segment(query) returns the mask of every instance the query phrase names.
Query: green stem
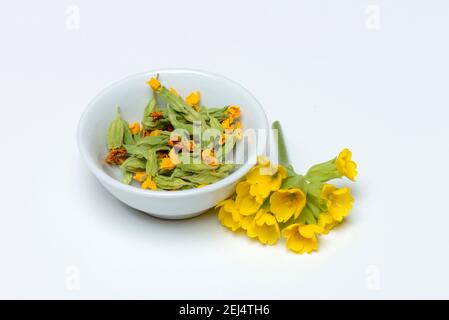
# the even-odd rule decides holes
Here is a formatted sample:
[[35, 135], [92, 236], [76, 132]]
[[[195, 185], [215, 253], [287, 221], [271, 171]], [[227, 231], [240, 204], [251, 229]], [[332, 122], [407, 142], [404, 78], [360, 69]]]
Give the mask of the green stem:
[[281, 128], [279, 121], [275, 120], [272, 125], [272, 129], [277, 130], [278, 134], [277, 137], [278, 159], [280, 164], [284, 166], [288, 165], [289, 163], [288, 155], [287, 151], [284, 137]]

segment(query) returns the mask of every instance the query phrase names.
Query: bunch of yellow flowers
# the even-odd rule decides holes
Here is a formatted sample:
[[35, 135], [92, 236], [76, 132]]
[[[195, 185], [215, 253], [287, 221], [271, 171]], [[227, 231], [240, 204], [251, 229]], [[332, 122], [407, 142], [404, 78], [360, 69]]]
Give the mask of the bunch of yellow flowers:
[[318, 235], [326, 234], [342, 221], [350, 212], [354, 200], [348, 187], [339, 188], [327, 182], [331, 180], [345, 177], [354, 181], [357, 174], [357, 165], [352, 159], [352, 152], [347, 149], [342, 150], [338, 156], [328, 161], [311, 167], [305, 175], [297, 174], [288, 162], [286, 147], [280, 128], [279, 122], [275, 122], [272, 127], [278, 131], [278, 137], [279, 165], [274, 165], [265, 157], [258, 157], [257, 165], [250, 170], [243, 180], [238, 183], [234, 195], [216, 205], [219, 209], [218, 218], [223, 225], [233, 231], [243, 230], [249, 237], [258, 239], [261, 243], [272, 245], [276, 243], [282, 235], [285, 239], [287, 248], [298, 254], [309, 253], [318, 249]]

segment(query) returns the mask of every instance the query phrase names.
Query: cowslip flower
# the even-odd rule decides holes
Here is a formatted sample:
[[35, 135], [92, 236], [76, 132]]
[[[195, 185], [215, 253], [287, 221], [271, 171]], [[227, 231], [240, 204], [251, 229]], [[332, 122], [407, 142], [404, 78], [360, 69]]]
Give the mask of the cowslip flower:
[[[245, 230], [248, 237], [257, 238], [262, 244], [272, 244], [276, 243], [281, 234], [286, 240], [287, 248], [296, 253], [309, 253], [318, 249], [318, 235], [326, 234], [347, 216], [352, 207], [353, 199], [348, 188], [338, 188], [325, 182], [345, 176], [353, 179], [356, 174], [355, 163], [352, 163], [350, 151], [346, 149], [340, 152], [339, 156], [310, 168], [306, 175], [297, 174], [288, 161], [285, 142], [280, 131], [279, 123], [275, 122], [272, 127], [278, 130], [278, 157], [280, 165], [276, 166], [272, 165], [267, 157], [259, 157], [256, 165], [246, 174], [245, 179], [237, 184], [235, 194], [231, 196], [230, 201], [226, 208], [221, 207], [219, 217], [223, 224], [234, 231], [240, 229]], [[232, 121], [231, 116], [222, 122], [223, 127], [232, 127]]]
[[120, 149], [114, 149], [110, 150], [108, 154], [105, 159], [106, 162], [110, 164], [114, 164], [119, 165], [123, 164], [123, 163], [127, 157], [127, 153], [126, 149], [118, 148]]
[[318, 240], [316, 235], [324, 232], [321, 226], [311, 224], [307, 225], [303, 225], [295, 223], [288, 226], [282, 232], [282, 236], [286, 238], [286, 244], [287, 248], [295, 252], [300, 254], [307, 253], [317, 250], [318, 246]]
[[324, 201], [327, 207], [327, 210], [332, 217], [335, 221], [340, 222], [347, 216], [352, 208], [352, 205], [354, 201], [349, 188], [345, 187], [340, 189], [330, 184], [324, 184], [322, 190], [321, 197]]
[[321, 213], [317, 223], [323, 230], [322, 234], [328, 234], [339, 222], [336, 221], [329, 212], [324, 212], [322, 213]]
[[157, 78], [152, 77], [148, 82], [147, 82], [150, 87], [154, 90], [156, 91], [160, 89], [161, 88], [161, 84]]
[[141, 187], [143, 189], [147, 189], [156, 190], [157, 188], [157, 186], [155, 182], [149, 176], [142, 182]]
[[193, 92], [192, 92], [187, 96], [185, 100], [187, 104], [188, 104], [193, 107], [198, 107], [200, 100], [200, 93], [199, 91], [195, 91]]
[[240, 227], [240, 222], [242, 217], [239, 213], [235, 203], [231, 198], [226, 200], [222, 201], [215, 207], [219, 209], [218, 218], [221, 223], [232, 231], [237, 231]]
[[167, 156], [161, 159], [160, 168], [161, 169], [171, 170], [175, 168], [176, 167], [176, 163], [173, 162], [169, 156]]
[[240, 117], [240, 107], [238, 106], [232, 105], [234, 106], [230, 106], [227, 108], [227, 112], [230, 116], [230, 121], [233, 122], [233, 120]]
[[139, 182], [141, 182], [141, 188], [143, 189], [147, 189], [156, 190], [157, 188], [156, 183], [151, 179], [152, 178], [145, 173], [147, 172], [142, 171], [140, 172], [136, 172], [133, 177], [133, 179]]
[[245, 228], [249, 237], [253, 238], [257, 238], [261, 243], [266, 244], [272, 245], [276, 243], [280, 236], [280, 231], [278, 223], [275, 217], [265, 209], [261, 208], [257, 213], [253, 219], [250, 218], [245, 220]]
[[230, 118], [227, 118], [221, 122], [221, 124], [224, 129], [228, 129], [230, 130], [234, 129], [234, 126], [233, 126]]
[[346, 176], [349, 180], [355, 181], [355, 177], [357, 176], [357, 164], [353, 161], [352, 160], [352, 153], [349, 149], [345, 148], [340, 153], [336, 159], [335, 162], [337, 169], [341, 174], [342, 176]]
[[285, 168], [281, 166], [271, 166], [269, 159], [265, 157], [258, 157], [257, 161], [258, 164], [250, 170], [246, 176], [246, 180], [251, 184], [250, 191], [252, 195], [261, 199], [267, 198], [271, 192], [279, 189], [281, 185], [282, 181], [287, 175]]
[[146, 178], [146, 172], [144, 171], [140, 172], [136, 172], [133, 177], [133, 179], [139, 182], [143, 182]]
[[263, 203], [264, 200], [270, 195], [271, 191], [268, 185], [263, 183], [251, 183], [249, 191], [251, 195], [257, 199], [258, 199], [259, 202]]
[[141, 127], [139, 123], [137, 122], [136, 122], [132, 124], [129, 124], [129, 128], [133, 134], [137, 134], [141, 131]]
[[288, 221], [292, 217], [297, 218], [306, 204], [306, 197], [304, 193], [301, 189], [297, 188], [293, 188], [289, 189], [282, 189], [275, 192], [271, 195], [270, 200], [270, 210], [275, 214], [276, 218], [279, 222], [284, 222]]
[[236, 205], [239, 210], [240, 214], [245, 215], [249, 215], [253, 214], [257, 212], [261, 206], [263, 202], [260, 198], [253, 196], [250, 192], [251, 184], [245, 181], [237, 183], [236, 190]]
[[288, 176], [284, 167], [279, 165], [279, 166], [272, 167], [269, 160], [259, 157], [258, 160], [258, 164], [250, 170], [246, 177], [248, 182], [254, 184], [260, 184], [267, 188], [267, 191], [275, 191], [279, 189], [283, 180]]
[[346, 148], [341, 151], [337, 157], [328, 161], [315, 165], [310, 168], [305, 176], [305, 180], [312, 182], [319, 182], [323, 183], [328, 181], [334, 179], [340, 178], [344, 176], [353, 181], [355, 181], [355, 177], [357, 176], [357, 165], [352, 159], [352, 152]]

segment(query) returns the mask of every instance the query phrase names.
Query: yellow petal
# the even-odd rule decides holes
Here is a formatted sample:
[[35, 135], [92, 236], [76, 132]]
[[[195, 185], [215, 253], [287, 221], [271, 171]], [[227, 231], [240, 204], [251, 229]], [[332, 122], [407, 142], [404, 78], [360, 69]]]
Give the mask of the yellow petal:
[[194, 91], [196, 92], [191, 92], [186, 98], [186, 103], [192, 106], [197, 106], [199, 104], [200, 100], [200, 92], [198, 91]]
[[236, 185], [236, 191], [237, 195], [242, 195], [249, 194], [250, 188], [250, 184], [248, 182], [244, 181], [240, 182]]
[[171, 161], [170, 157], [167, 157], [162, 159], [160, 165], [160, 169], [172, 170], [177, 165]]
[[240, 107], [238, 106], [229, 106], [227, 110], [227, 111], [232, 117], [233, 118], [239, 118], [240, 116]]
[[143, 172], [138, 172], [134, 174], [133, 179], [137, 181], [142, 182], [146, 179], [146, 174], [143, 170]]
[[288, 237], [286, 244], [287, 248], [294, 252], [298, 253], [302, 253], [304, 252], [303, 249], [304, 245], [303, 242], [298, 234]]
[[282, 230], [282, 236], [286, 238], [290, 237], [291, 236], [296, 232], [298, 232], [299, 224], [292, 224], [286, 227]]
[[236, 199], [236, 204], [238, 208], [240, 213], [243, 215], [247, 215], [254, 214], [261, 207], [262, 203], [259, 203], [255, 198], [248, 194], [243, 196], [238, 195]]
[[129, 129], [131, 130], [132, 134], [138, 134], [140, 132], [141, 128], [139, 123], [137, 122], [136, 122], [132, 124], [129, 124]]
[[290, 219], [293, 215], [297, 217], [304, 207], [306, 201], [305, 194], [300, 189], [294, 188], [292, 189], [287, 189], [279, 190], [273, 193], [270, 198], [270, 210], [274, 213], [276, 217], [279, 222], [285, 222]]
[[232, 213], [232, 212], [227, 211], [224, 207], [221, 207], [218, 215], [219, 221], [225, 226], [233, 231], [234, 231], [238, 230], [240, 225], [239, 221], [235, 220], [235, 218]]
[[150, 188], [152, 190], [156, 190], [157, 188], [156, 183], [153, 181], [152, 181], [151, 177], [147, 177], [143, 183], [142, 182], [141, 187], [142, 189], [146, 189]]
[[337, 158], [335, 162], [337, 169], [342, 175], [353, 181], [355, 181], [355, 177], [357, 176], [357, 167], [356, 163], [352, 160], [352, 153], [349, 149], [345, 148], [340, 153]]
[[321, 234], [323, 231], [321, 226], [311, 224], [309, 225], [305, 225], [300, 227], [299, 230], [300, 235], [305, 238], [310, 239], [315, 237], [315, 234]]
[[330, 213], [326, 212], [327, 213], [321, 213], [318, 220], [318, 225], [323, 228], [323, 234], [328, 234], [330, 230], [332, 230], [338, 223], [339, 222], [335, 221]]
[[157, 79], [153, 77], [148, 81], [148, 85], [154, 90], [159, 90], [161, 86], [161, 84], [158, 79]]
[[230, 123], [232, 122], [230, 118], [227, 118], [221, 122], [223, 128], [226, 129], [232, 129], [235, 127]]
[[280, 232], [278, 224], [274, 216], [262, 209], [258, 211], [258, 212], [255, 218], [254, 217], [254, 222], [250, 231], [251, 234], [256, 234], [258, 239], [261, 243], [271, 245], [275, 244], [280, 236]]

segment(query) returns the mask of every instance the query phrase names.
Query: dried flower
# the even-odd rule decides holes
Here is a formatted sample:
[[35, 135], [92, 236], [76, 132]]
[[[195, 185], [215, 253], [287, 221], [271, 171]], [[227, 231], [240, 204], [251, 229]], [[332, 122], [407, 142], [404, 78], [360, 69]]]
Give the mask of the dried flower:
[[161, 84], [157, 78], [152, 77], [148, 82], [148, 84], [152, 89], [156, 91], [160, 89], [161, 88]]
[[200, 92], [198, 91], [193, 91], [195, 92], [191, 92], [186, 98], [186, 103], [193, 107], [194, 107], [197, 109], [196, 107], [198, 107], [200, 100]]
[[124, 149], [112, 149], [114, 150], [110, 150], [105, 159], [105, 160], [108, 164], [121, 165], [126, 159], [127, 155], [127, 151]]
[[[216, 140], [209, 141], [198, 139], [193, 130], [197, 123], [201, 123], [201, 130], [211, 128], [224, 132], [220, 122], [228, 118], [240, 116], [240, 109], [236, 106], [229, 106], [218, 108], [212, 108], [200, 107], [201, 95], [199, 91], [191, 92], [184, 101], [174, 88], [166, 89], [156, 76], [148, 80], [148, 84], [153, 90], [151, 98], [144, 108], [143, 115], [141, 122], [128, 123], [121, 117], [119, 108], [109, 126], [107, 139], [109, 152], [105, 159], [109, 164], [120, 165], [123, 183], [128, 184], [139, 182], [143, 189], [151, 189], [174, 190], [201, 187], [208, 185], [226, 177], [234, 170], [235, 166], [221, 162], [225, 155], [232, 151], [235, 145], [234, 132], [226, 132], [222, 142], [223, 150], [217, 149], [214, 155]], [[190, 160], [202, 162], [190, 166]], [[202, 148], [203, 143], [208, 146]], [[179, 134], [178, 130], [184, 133]]]
[[156, 121], [162, 118], [163, 117], [163, 113], [160, 111], [154, 111], [150, 113], [150, 117], [151, 117], [153, 121]]
[[129, 125], [129, 129], [131, 130], [132, 134], [136, 134], [140, 133], [141, 128], [139, 123], [137, 122], [134, 123]]

